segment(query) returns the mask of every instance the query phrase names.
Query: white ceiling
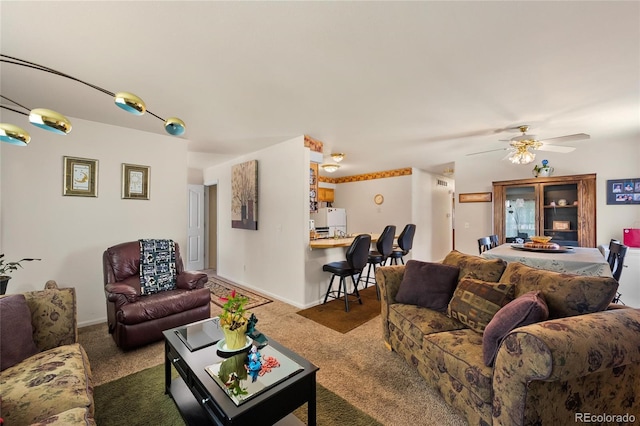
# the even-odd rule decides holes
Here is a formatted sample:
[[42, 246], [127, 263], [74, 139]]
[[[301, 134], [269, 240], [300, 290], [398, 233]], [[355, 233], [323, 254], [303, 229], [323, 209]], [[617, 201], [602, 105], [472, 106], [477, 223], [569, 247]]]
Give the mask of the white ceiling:
[[[327, 149], [348, 154], [337, 176], [408, 167], [438, 172], [461, 155], [507, 146], [499, 141], [519, 134], [510, 127], [529, 123], [532, 133], [543, 139], [574, 133], [590, 133], [592, 140], [566, 143], [578, 147], [586, 143], [601, 143], [620, 138], [640, 138], [640, 2], [217, 2], [155, 1], [133, 2], [0, 1], [0, 51], [4, 54], [41, 64], [113, 91], [130, 91], [145, 99], [148, 109], [161, 117], [178, 116], [187, 123], [187, 134], [175, 143], [188, 143], [188, 151], [221, 154], [220, 159], [257, 150], [305, 133], [324, 142]], [[163, 134], [162, 122], [149, 115], [136, 118], [117, 109], [103, 94], [60, 77], [13, 65], [1, 64], [0, 92], [30, 108], [47, 107], [69, 116]], [[27, 125], [25, 117], [2, 110], [1, 120], [28, 128], [36, 145], [40, 130]], [[483, 154], [483, 160], [501, 161], [504, 152]]]

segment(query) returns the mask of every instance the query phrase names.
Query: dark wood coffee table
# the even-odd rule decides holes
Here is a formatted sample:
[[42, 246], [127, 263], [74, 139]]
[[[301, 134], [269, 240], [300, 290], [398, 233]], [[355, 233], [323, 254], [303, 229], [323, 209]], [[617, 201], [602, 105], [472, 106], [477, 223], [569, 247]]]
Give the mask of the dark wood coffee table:
[[[207, 366], [225, 359], [228, 354], [219, 353], [215, 344], [191, 352], [177, 333], [175, 328], [163, 332], [165, 340], [165, 392], [173, 398], [185, 421], [190, 425], [254, 425], [258, 424], [267, 425], [274, 424], [288, 415], [306, 402], [308, 406], [308, 425], [316, 425], [316, 374], [318, 367], [270, 338], [268, 344], [303, 368], [303, 370], [258, 394], [240, 405], [236, 405], [221, 387], [205, 370]], [[176, 369], [180, 377], [172, 380], [171, 373], [172, 366]]]

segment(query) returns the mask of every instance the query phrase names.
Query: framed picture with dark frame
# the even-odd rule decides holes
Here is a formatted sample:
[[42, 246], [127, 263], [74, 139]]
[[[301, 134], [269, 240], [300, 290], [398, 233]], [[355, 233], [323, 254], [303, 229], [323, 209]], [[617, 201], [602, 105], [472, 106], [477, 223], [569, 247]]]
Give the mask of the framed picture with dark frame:
[[97, 197], [98, 163], [98, 160], [92, 159], [63, 156], [63, 196], [70, 196]]
[[614, 179], [606, 181], [607, 205], [637, 204], [640, 204], [640, 178], [626, 178], [622, 179]]
[[122, 199], [136, 199], [147, 200], [149, 199], [150, 179], [150, 167], [141, 165], [130, 164], [122, 163]]

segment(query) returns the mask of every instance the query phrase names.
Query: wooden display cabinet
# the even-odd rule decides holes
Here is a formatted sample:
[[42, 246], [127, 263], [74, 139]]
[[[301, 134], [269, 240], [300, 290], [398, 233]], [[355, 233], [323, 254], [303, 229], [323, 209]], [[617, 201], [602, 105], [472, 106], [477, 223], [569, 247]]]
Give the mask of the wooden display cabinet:
[[552, 241], [565, 246], [596, 247], [596, 174], [577, 175], [502, 181], [493, 182], [494, 208], [494, 233], [499, 236], [499, 243], [514, 242], [517, 237], [525, 240], [534, 235], [544, 235], [553, 237]]

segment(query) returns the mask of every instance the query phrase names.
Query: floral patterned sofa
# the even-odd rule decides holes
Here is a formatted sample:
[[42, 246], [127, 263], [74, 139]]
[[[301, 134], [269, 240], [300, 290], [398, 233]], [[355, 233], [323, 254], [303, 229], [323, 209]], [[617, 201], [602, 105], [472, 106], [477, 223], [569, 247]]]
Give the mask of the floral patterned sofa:
[[2, 339], [0, 350], [2, 369], [0, 373], [0, 415], [4, 426], [21, 425], [95, 425], [92, 377], [88, 358], [77, 337], [76, 299], [74, 287], [59, 289], [54, 281], [48, 281], [44, 290], [4, 296], [0, 300]]
[[[461, 412], [471, 425], [550, 425], [582, 423], [586, 419], [620, 423], [640, 421], [640, 309], [608, 309], [617, 289], [617, 282], [611, 278], [578, 276], [539, 270], [517, 263], [506, 263], [499, 259], [488, 260], [453, 250], [442, 262], [431, 263], [410, 261], [405, 265], [380, 267], [375, 275], [381, 292], [381, 310], [384, 338], [388, 347], [403, 357], [442, 395], [446, 402]], [[492, 358], [488, 336], [499, 316], [498, 312], [508, 311], [521, 300], [535, 297], [543, 300], [541, 312], [546, 319], [512, 324], [494, 344], [494, 353]], [[472, 292], [474, 285], [499, 295], [496, 310], [483, 328], [478, 326], [479, 320], [469, 320], [488, 305], [481, 291]], [[465, 313], [452, 307], [481, 298], [485, 305], [479, 304]], [[449, 274], [454, 287], [443, 292], [442, 277]], [[406, 304], [407, 288], [412, 289], [414, 299]], [[440, 297], [440, 306], [431, 306]], [[398, 302], [399, 295], [405, 303]]]

